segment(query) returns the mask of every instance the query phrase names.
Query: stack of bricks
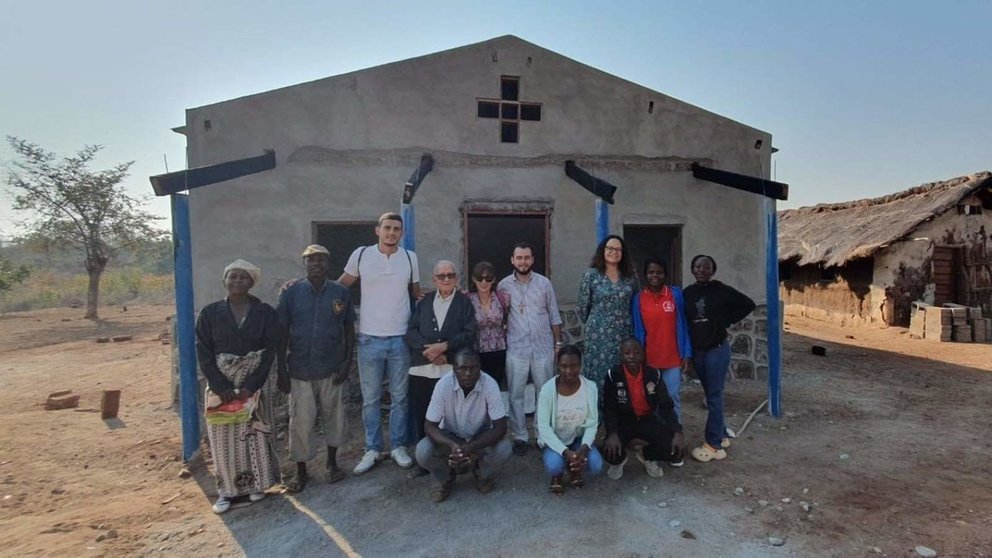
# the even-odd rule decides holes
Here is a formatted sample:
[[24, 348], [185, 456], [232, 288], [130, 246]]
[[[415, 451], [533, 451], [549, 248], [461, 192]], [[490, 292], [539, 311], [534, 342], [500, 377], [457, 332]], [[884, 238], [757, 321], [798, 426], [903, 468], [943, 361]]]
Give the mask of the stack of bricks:
[[946, 308], [930, 306], [925, 306], [924, 334], [922, 338], [943, 342], [948, 342], [953, 340], [953, 316], [950, 308]]
[[981, 307], [970, 307], [954, 304], [945, 304], [941, 307], [929, 306], [919, 302], [913, 302], [910, 324], [910, 333], [912, 337], [929, 339], [943, 342], [992, 343], [992, 319], [983, 317]]
[[[988, 343], [992, 342], [992, 320], [982, 317], [982, 308], [979, 306], [962, 306], [958, 304], [944, 304], [955, 313], [955, 328], [960, 327], [962, 331], [961, 337], [970, 337], [969, 341], [976, 343]], [[965, 319], [962, 324], [961, 316]]]
[[952, 340], [955, 342], [962, 342], [969, 343], [973, 342], [972, 329], [968, 321], [968, 309], [964, 307], [950, 307], [952, 318]]

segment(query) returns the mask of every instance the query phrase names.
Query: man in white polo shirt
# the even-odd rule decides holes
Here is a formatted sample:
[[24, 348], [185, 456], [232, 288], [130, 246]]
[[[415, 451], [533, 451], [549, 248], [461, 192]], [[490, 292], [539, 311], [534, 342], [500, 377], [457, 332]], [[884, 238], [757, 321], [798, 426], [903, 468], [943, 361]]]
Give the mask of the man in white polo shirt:
[[380, 408], [384, 379], [388, 379], [391, 401], [389, 420], [391, 459], [402, 468], [409, 468], [414, 464], [407, 451], [408, 408], [407, 397], [410, 354], [404, 340], [411, 314], [411, 300], [420, 298], [418, 261], [416, 254], [398, 247], [403, 230], [402, 218], [396, 213], [385, 213], [379, 219], [375, 231], [378, 238], [378, 244], [357, 248], [350, 257], [338, 282], [348, 287], [360, 279], [361, 299], [357, 340], [359, 371], [363, 401], [362, 413], [365, 430], [366, 451], [352, 473], [361, 476], [382, 460], [383, 440], [380, 418]]

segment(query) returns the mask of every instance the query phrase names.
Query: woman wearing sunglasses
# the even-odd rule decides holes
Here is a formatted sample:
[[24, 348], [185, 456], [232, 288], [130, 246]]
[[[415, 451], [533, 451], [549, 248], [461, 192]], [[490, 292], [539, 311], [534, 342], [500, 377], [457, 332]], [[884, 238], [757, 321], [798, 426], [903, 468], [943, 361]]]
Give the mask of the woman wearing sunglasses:
[[495, 268], [489, 261], [483, 261], [476, 264], [472, 271], [472, 282], [468, 296], [475, 310], [475, 318], [478, 325], [478, 338], [481, 369], [495, 379], [503, 392], [506, 388], [505, 372], [506, 366], [506, 320], [510, 306], [509, 295], [498, 293], [495, 287]]

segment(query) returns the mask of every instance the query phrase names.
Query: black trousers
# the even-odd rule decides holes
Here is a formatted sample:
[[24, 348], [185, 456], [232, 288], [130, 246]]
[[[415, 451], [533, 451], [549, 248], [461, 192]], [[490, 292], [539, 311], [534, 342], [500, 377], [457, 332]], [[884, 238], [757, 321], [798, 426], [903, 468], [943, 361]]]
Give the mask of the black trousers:
[[482, 371], [490, 375], [497, 383], [500, 387], [501, 391], [506, 389], [506, 350], [502, 351], [497, 351], [480, 353], [480, 366]]
[[426, 415], [433, 391], [438, 379], [434, 379], [411, 375], [408, 378], [408, 399], [410, 423], [409, 431], [413, 434], [413, 443], [415, 443], [425, 436], [424, 430], [425, 426]]
[[621, 452], [617, 459], [611, 460], [604, 451], [603, 456], [608, 463], [615, 465], [622, 463], [627, 457], [626, 447], [631, 441], [637, 439], [642, 440], [647, 443], [643, 448], [644, 459], [651, 461], [663, 461], [670, 462], [676, 459], [671, 450], [673, 433], [668, 426], [656, 418], [651, 417], [646, 419], [620, 424], [617, 432], [621, 443]]

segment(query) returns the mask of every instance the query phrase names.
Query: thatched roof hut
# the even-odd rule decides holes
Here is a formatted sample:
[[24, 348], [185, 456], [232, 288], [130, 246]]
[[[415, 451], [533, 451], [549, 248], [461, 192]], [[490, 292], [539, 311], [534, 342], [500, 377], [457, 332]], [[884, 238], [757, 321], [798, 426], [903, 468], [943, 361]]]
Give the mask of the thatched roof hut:
[[926, 184], [901, 192], [877, 198], [778, 211], [779, 261], [796, 260], [798, 265], [820, 264], [824, 267], [840, 266], [851, 260], [871, 256], [881, 247], [910, 237], [919, 226], [942, 214], [973, 194], [992, 190], [992, 173], [987, 171], [943, 181]]

